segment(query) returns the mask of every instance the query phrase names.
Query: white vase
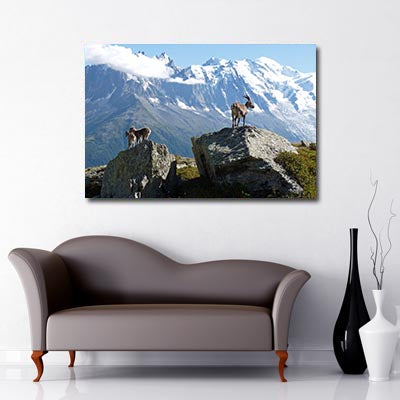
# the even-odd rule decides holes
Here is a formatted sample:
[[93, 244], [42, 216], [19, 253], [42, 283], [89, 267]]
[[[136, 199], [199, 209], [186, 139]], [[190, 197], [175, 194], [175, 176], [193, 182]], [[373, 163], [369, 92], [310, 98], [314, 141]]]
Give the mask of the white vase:
[[398, 333], [398, 337], [397, 344], [394, 355], [392, 366], [392, 373], [396, 374], [400, 374], [400, 305], [396, 305], [397, 322], [396, 326]]
[[385, 381], [389, 379], [389, 376], [395, 349], [398, 338], [398, 332], [395, 326], [386, 319], [383, 314], [382, 309], [384, 294], [384, 290], [373, 290], [373, 294], [376, 306], [376, 313], [373, 319], [365, 325], [361, 327], [359, 331], [367, 364], [370, 381]]

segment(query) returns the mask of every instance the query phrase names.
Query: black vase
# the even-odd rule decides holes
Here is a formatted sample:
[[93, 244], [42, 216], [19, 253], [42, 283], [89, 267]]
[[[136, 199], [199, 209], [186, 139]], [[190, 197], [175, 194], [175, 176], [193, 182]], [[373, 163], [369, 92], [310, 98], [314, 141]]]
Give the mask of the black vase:
[[358, 229], [352, 228], [350, 231], [351, 252], [348, 278], [345, 295], [339, 315], [334, 328], [333, 339], [334, 352], [337, 360], [344, 373], [349, 374], [363, 374], [367, 367], [365, 358], [358, 329], [370, 321], [369, 315], [364, 300], [360, 280], [358, 268], [357, 245]]

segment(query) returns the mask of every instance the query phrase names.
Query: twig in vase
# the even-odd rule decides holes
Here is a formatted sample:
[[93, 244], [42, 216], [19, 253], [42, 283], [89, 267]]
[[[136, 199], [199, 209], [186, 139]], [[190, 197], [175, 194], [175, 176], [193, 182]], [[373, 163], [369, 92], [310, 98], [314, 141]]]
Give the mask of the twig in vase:
[[378, 185], [378, 180], [375, 180], [373, 183], [371, 178], [371, 183], [374, 187], [374, 191], [373, 196], [369, 205], [367, 214], [368, 222], [369, 226], [374, 238], [375, 244], [375, 252], [371, 246], [371, 254], [370, 258], [373, 264], [373, 274], [376, 280], [377, 284], [378, 290], [380, 289], [380, 284], [379, 279], [376, 273], [376, 267], [378, 251], [378, 239], [371, 222], [370, 213], [373, 204], [376, 196]]
[[[382, 235], [383, 227], [379, 233], [379, 240], [372, 225], [370, 215], [371, 209], [376, 197], [378, 186], [378, 180], [372, 181], [371, 178], [371, 183], [374, 188], [374, 192], [370, 203], [368, 208], [367, 217], [369, 226], [371, 231], [374, 238], [375, 246], [375, 251], [371, 245], [370, 249], [371, 253], [370, 258], [372, 262], [373, 266], [373, 275], [377, 283], [377, 289], [382, 291], [383, 284], [383, 280], [385, 269], [385, 261], [387, 256], [392, 248], [392, 243], [390, 233], [391, 223], [393, 219], [396, 215], [393, 211], [393, 199], [390, 207], [390, 215], [387, 226], [386, 233], [389, 244], [389, 246], [386, 252], [384, 251], [382, 241]], [[380, 250], [379, 277], [377, 273], [378, 252], [378, 248]]]
[[382, 288], [383, 282], [383, 276], [385, 269], [385, 260], [389, 252], [391, 251], [392, 247], [392, 243], [390, 233], [390, 229], [392, 220], [397, 216], [393, 211], [393, 200], [392, 200], [390, 208], [390, 217], [387, 226], [387, 231], [386, 231], [389, 244], [388, 250], [384, 253], [383, 251], [383, 247], [381, 239], [381, 235], [382, 229], [379, 235], [379, 241], [381, 254], [380, 273], [381, 278], [380, 280], [381, 284], [381, 288]]

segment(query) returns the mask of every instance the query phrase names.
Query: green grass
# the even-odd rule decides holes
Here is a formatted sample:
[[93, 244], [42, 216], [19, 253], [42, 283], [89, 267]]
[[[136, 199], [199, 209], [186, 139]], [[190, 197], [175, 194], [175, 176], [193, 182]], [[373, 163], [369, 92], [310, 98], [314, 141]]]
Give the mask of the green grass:
[[186, 180], [190, 180], [201, 177], [197, 168], [198, 167], [191, 166], [187, 166], [182, 168], [177, 169], [177, 174], [181, 179]]
[[316, 146], [315, 145], [308, 147], [296, 146], [297, 148], [298, 154], [287, 152], [280, 153], [274, 160], [283, 167], [291, 178], [295, 180], [303, 187], [304, 191], [302, 198], [313, 199], [317, 199], [317, 157]]
[[194, 161], [195, 160], [190, 158], [177, 155], [175, 155], [177, 166], [180, 166], [180, 168], [177, 168], [177, 176], [181, 178], [183, 180], [189, 180], [194, 179], [200, 177], [200, 174], [198, 170], [196, 165], [193, 165]]

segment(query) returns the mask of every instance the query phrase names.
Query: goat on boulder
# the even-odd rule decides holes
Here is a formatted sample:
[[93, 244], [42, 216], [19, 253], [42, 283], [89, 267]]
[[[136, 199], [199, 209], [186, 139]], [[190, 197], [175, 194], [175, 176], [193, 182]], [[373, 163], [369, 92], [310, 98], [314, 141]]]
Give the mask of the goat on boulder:
[[232, 123], [232, 128], [238, 127], [240, 122], [240, 119], [243, 119], [243, 126], [245, 126], [245, 119], [249, 109], [254, 109], [254, 105], [248, 95], [243, 96], [247, 100], [245, 104], [244, 104], [237, 102], [233, 103], [231, 107]]
[[149, 137], [151, 133], [151, 129], [147, 127], [141, 128], [142, 129], [137, 129], [132, 125], [133, 126], [129, 129], [130, 130], [125, 132], [125, 135], [128, 139], [128, 149], [143, 141], [144, 140], [148, 140]]

